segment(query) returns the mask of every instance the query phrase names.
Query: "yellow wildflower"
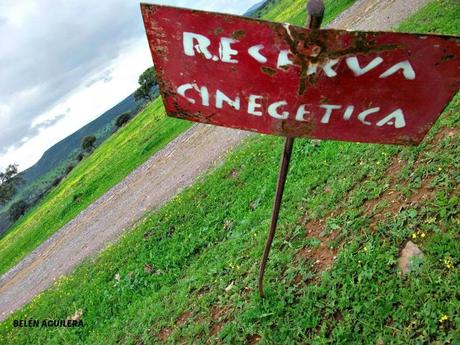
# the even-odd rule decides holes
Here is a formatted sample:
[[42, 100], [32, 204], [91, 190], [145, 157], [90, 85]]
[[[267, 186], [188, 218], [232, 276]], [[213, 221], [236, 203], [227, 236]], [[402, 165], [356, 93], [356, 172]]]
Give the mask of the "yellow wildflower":
[[436, 219], [435, 217], [431, 217], [427, 219], [427, 223], [430, 224], [435, 223]]
[[449, 320], [449, 318], [445, 313], [439, 320], [440, 323], [442, 323]]
[[444, 258], [443, 262], [446, 268], [451, 269], [455, 268], [454, 267], [454, 263], [452, 257], [448, 256]]

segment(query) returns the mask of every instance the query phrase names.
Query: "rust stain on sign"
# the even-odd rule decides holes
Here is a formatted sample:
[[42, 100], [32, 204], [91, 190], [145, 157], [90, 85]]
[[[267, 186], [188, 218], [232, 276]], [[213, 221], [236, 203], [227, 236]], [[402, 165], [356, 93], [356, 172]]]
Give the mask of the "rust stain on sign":
[[414, 145], [419, 144], [439, 115], [460, 87], [460, 38], [455, 36], [425, 35], [378, 32], [352, 32], [337, 30], [312, 30], [285, 24], [275, 23], [234, 16], [163, 6], [142, 4], [141, 9], [163, 99], [168, 115], [193, 121], [269, 134], [349, 141]]

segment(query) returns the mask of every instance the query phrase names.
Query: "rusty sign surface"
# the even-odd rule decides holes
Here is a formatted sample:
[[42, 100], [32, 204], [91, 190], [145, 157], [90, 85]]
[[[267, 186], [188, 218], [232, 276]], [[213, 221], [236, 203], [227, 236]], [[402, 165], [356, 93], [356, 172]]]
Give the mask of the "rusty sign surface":
[[460, 37], [379, 32], [354, 32], [335, 30], [316, 30], [228, 15], [154, 5], [142, 4], [141, 9], [163, 99], [168, 115], [193, 121], [263, 133], [293, 137], [301, 136], [313, 138], [365, 142], [401, 144], [419, 144], [450, 100], [460, 88]]

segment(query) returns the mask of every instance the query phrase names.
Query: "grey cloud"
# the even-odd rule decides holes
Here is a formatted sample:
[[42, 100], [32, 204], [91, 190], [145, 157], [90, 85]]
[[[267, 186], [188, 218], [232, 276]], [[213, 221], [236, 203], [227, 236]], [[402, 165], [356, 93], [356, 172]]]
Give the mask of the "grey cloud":
[[37, 130], [38, 131], [42, 129], [45, 129], [52, 126], [58, 122], [66, 116], [68, 114], [63, 113], [61, 114], [59, 114], [53, 118], [49, 119], [46, 120], [41, 123], [33, 128], [36, 128]]
[[113, 79], [112, 78], [113, 69], [108, 69], [98, 75], [94, 78], [89, 81], [89, 82], [84, 86], [89, 87], [93, 85], [98, 82], [102, 81], [105, 83], [109, 82]]
[[[121, 53], [125, 43], [144, 34], [139, 4], [133, 1], [118, 0], [66, 2], [47, 1], [40, 1], [40, 9], [51, 9], [47, 11], [36, 11], [31, 19], [20, 29], [15, 28], [7, 22], [0, 28], [0, 42], [9, 42], [0, 46], [0, 105], [8, 105], [11, 109], [12, 115], [8, 123], [1, 123], [0, 152], [25, 137], [31, 137], [36, 131], [29, 126], [33, 119], [57, 103], [92, 75], [103, 69]], [[39, 92], [25, 97], [20, 94], [38, 87]], [[110, 74], [101, 76], [105, 81], [110, 81]]]
[[[35, 94], [26, 98], [26, 100], [21, 99], [17, 96], [13, 96], [8, 100], [12, 102], [11, 112], [12, 112], [10, 119], [5, 123], [1, 123], [0, 148], [0, 152], [3, 153], [11, 146], [18, 144], [23, 137], [31, 137], [38, 132], [30, 126], [34, 119], [44, 110], [52, 107], [65, 95], [69, 93], [73, 88], [72, 84], [62, 82], [62, 78], [55, 78], [47, 83], [46, 87], [42, 88]], [[0, 97], [0, 104], [3, 103]]]
[[[59, 114], [53, 118], [49, 119], [46, 120], [38, 125], [33, 127], [29, 126], [25, 132], [25, 136], [21, 139], [21, 141], [12, 145], [13, 147], [17, 148], [17, 146], [24, 142], [24, 138], [31, 138], [38, 134], [41, 131], [54, 125], [66, 116], [68, 115], [64, 113], [60, 114]], [[0, 154], [4, 154], [10, 148], [5, 146], [4, 148], [0, 149]]]

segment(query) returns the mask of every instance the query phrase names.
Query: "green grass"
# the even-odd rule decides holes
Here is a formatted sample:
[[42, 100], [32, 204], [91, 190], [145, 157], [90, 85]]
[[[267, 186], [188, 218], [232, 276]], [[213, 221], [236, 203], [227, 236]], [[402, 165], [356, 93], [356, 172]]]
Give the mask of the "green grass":
[[190, 127], [190, 123], [166, 117], [164, 111], [161, 100], [157, 99], [123, 128], [96, 149], [92, 155], [82, 161], [66, 178], [63, 182], [48, 195], [35, 207], [17, 222], [0, 240], [0, 274], [4, 273], [69, 221], [126, 176], [134, 169], [183, 131]]
[[[139, 344], [160, 343], [159, 335], [169, 334], [168, 343], [204, 343], [245, 344], [260, 336], [260, 344], [460, 344], [460, 300], [458, 292], [460, 281], [459, 195], [460, 143], [460, 95], [450, 105], [422, 145], [413, 148], [332, 142], [325, 142], [315, 145], [308, 140], [296, 139], [279, 226], [266, 274], [266, 300], [259, 299], [255, 288], [259, 261], [268, 228], [282, 142], [280, 138], [255, 135], [229, 155], [225, 163], [146, 218], [116, 244], [108, 248], [93, 262], [88, 261], [0, 325], [0, 344]], [[428, 6], [400, 27], [405, 31], [419, 31], [419, 23], [429, 22], [432, 31], [453, 33], [460, 32], [460, 23], [456, 17], [453, 25], [449, 13], [460, 13], [460, 4], [455, 0], [444, 0]], [[84, 328], [56, 329], [13, 329], [13, 319], [62, 319], [73, 315], [78, 308], [83, 310]], [[426, 256], [408, 277], [402, 278], [396, 266], [399, 250], [409, 238], [417, 243]], [[337, 258], [328, 270], [314, 270], [315, 257], [299, 256], [301, 249], [315, 249], [326, 238], [325, 246], [336, 252]], [[385, 195], [391, 190], [407, 198], [399, 212], [389, 212], [391, 205]], [[321, 221], [322, 232], [308, 236], [306, 224]], [[428, 197], [412, 204], [422, 187]], [[390, 169], [400, 159], [399, 170]]]
[[460, 12], [456, 1], [434, 0], [427, 5], [424, 10], [417, 13], [400, 25], [399, 31], [404, 32], [417, 32], [422, 33], [426, 32], [437, 33], [447, 33], [455, 35], [460, 35]]

